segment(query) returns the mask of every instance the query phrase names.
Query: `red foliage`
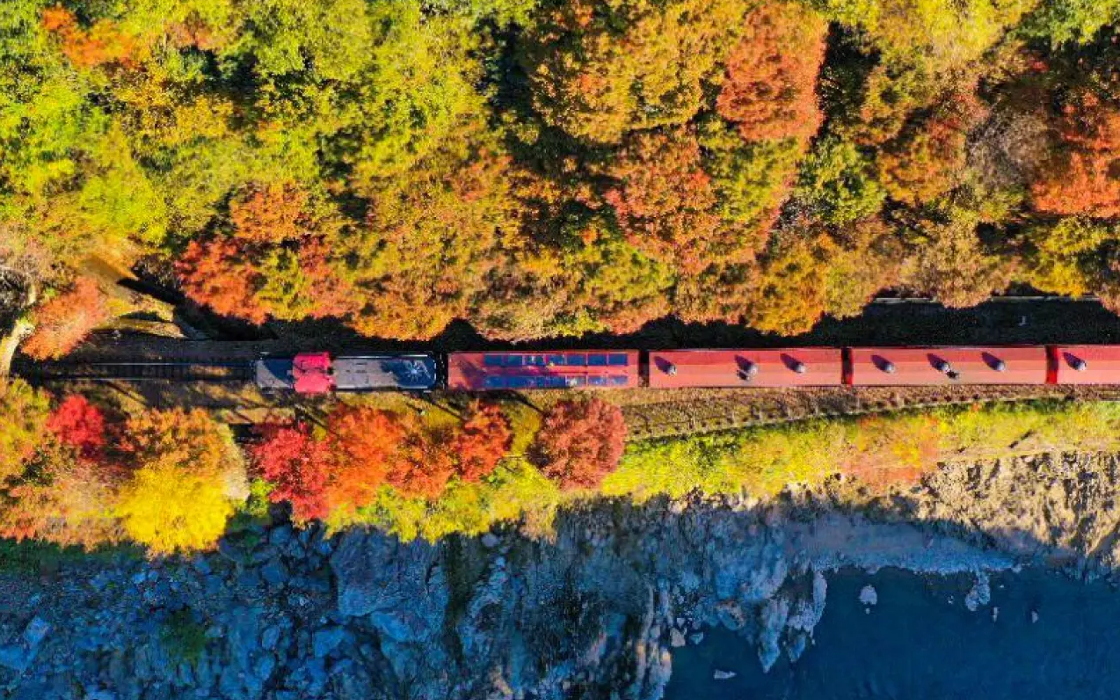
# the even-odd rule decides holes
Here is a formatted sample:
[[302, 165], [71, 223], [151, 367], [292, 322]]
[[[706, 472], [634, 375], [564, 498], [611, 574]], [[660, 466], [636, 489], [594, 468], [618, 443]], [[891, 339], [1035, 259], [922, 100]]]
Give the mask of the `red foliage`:
[[96, 460], [101, 456], [106, 442], [106, 428], [104, 413], [81, 395], [69, 395], [57, 406], [48, 419], [47, 426], [60, 442], [77, 450], [83, 458]]
[[558, 482], [562, 489], [594, 488], [617, 467], [624, 450], [626, 427], [620, 407], [597, 398], [578, 402], [566, 401], [558, 403], [545, 418], [532, 451], [532, 457], [546, 476]]
[[275, 424], [263, 426], [260, 430], [262, 440], [249, 449], [251, 459], [264, 477], [275, 485], [270, 497], [274, 502], [287, 501], [291, 503], [294, 520], [303, 521], [325, 517], [329, 511], [327, 493], [330, 474], [330, 452], [326, 443], [313, 437], [309, 427], [300, 424], [292, 425]]
[[87, 337], [91, 331], [111, 318], [106, 298], [94, 280], [81, 276], [71, 289], [49, 300], [35, 310], [36, 329], [22, 349], [27, 355], [36, 359], [54, 359], [65, 355]]
[[1067, 102], [1053, 127], [1057, 139], [1051, 155], [1039, 170], [1039, 178], [1032, 186], [1033, 204], [1040, 211], [1064, 215], [1086, 215], [1103, 218], [1120, 216], [1120, 138], [1120, 109], [1104, 102], [1092, 93], [1085, 92], [1075, 96]]
[[491, 404], [474, 406], [449, 450], [458, 460], [457, 472], [464, 481], [476, 482], [493, 472], [501, 458], [508, 452], [512, 441], [512, 434], [509, 423], [498, 406]]
[[718, 114], [738, 125], [741, 136], [748, 141], [791, 138], [809, 139], [817, 132], [822, 120], [815, 93], [817, 76], [825, 54], [826, 25], [815, 13], [792, 3], [763, 3], [749, 15], [745, 34], [727, 61], [727, 75], [716, 103]]

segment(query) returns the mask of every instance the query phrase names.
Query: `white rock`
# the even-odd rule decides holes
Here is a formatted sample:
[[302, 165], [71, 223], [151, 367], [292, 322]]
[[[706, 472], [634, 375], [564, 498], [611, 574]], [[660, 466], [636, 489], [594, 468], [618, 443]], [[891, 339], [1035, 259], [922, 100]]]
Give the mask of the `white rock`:
[[865, 585], [861, 590], [859, 596], [859, 602], [864, 605], [873, 606], [877, 604], [877, 591], [872, 585]]
[[685, 636], [681, 631], [676, 628], [670, 628], [670, 646], [676, 648], [685, 646], [686, 642]]
[[713, 680], [725, 680], [733, 678], [737, 675], [735, 672], [716, 669], [713, 674]]

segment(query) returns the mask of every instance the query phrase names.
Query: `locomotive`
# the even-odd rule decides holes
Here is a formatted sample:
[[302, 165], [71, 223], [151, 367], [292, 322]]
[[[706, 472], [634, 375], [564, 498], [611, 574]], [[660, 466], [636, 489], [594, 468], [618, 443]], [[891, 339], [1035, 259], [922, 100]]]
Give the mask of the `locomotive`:
[[261, 357], [254, 365], [255, 382], [264, 390], [314, 394], [384, 390], [423, 391], [439, 388], [477, 392], [516, 390], [654, 388], [718, 388], [842, 386], [890, 386], [1076, 384], [1120, 384], [1120, 346], [1100, 345], [1042, 346], [812, 347], [779, 349], [589, 350], [456, 352], [441, 355], [421, 352], [334, 356], [323, 352], [301, 354], [288, 358]]

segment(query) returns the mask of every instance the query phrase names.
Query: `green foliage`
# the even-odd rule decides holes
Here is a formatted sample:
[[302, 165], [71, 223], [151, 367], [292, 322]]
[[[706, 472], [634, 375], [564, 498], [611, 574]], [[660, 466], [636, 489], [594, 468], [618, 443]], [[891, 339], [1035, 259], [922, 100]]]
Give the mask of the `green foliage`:
[[852, 142], [830, 137], [819, 141], [803, 164], [796, 193], [823, 221], [842, 226], [873, 215], [879, 212], [886, 198], [886, 191], [875, 177], [872, 163]]
[[165, 648], [172, 656], [180, 661], [195, 665], [206, 649], [207, 639], [205, 626], [195, 620], [190, 610], [182, 609], [172, 614], [164, 623], [161, 633], [161, 640]]

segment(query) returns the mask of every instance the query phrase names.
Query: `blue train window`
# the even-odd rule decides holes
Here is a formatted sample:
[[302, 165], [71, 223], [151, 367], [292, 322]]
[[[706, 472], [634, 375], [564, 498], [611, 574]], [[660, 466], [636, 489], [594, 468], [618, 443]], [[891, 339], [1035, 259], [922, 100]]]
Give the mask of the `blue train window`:
[[520, 376], [515, 377], [509, 377], [507, 380], [507, 386], [511, 389], [518, 389], [529, 388], [533, 382], [530, 377]]
[[628, 355], [620, 353], [616, 353], [614, 354], [610, 354], [608, 364], [612, 366], [626, 366], [628, 363]]
[[583, 354], [571, 354], [567, 356], [567, 366], [585, 366], [587, 363], [587, 356]]
[[547, 364], [551, 366], [565, 366], [565, 359], [564, 355], [558, 354], [551, 354], [547, 356]]
[[588, 366], [607, 366], [607, 356], [603, 354], [590, 354], [588, 357]]
[[530, 366], [545, 366], [545, 360], [544, 356], [538, 355], [525, 355], [524, 357], [525, 365]]
[[588, 385], [593, 386], [599, 387], [606, 386], [607, 382], [607, 378], [602, 376], [596, 376], [588, 377]]
[[502, 366], [503, 362], [503, 357], [500, 355], [486, 354], [488, 355], [484, 355], [484, 366], [491, 367], [498, 367]]
[[517, 354], [507, 355], [505, 358], [505, 367], [519, 367], [523, 366], [524, 362], [524, 356]]
[[565, 385], [570, 388], [576, 388], [584, 386], [585, 382], [585, 378], [577, 376], [578, 377], [570, 377], [566, 378]]
[[610, 381], [613, 386], [624, 386], [628, 385], [628, 377], [623, 375], [616, 375], [610, 377]]
[[505, 378], [500, 376], [488, 376], [484, 378], [483, 386], [487, 389], [501, 389], [505, 387]]

